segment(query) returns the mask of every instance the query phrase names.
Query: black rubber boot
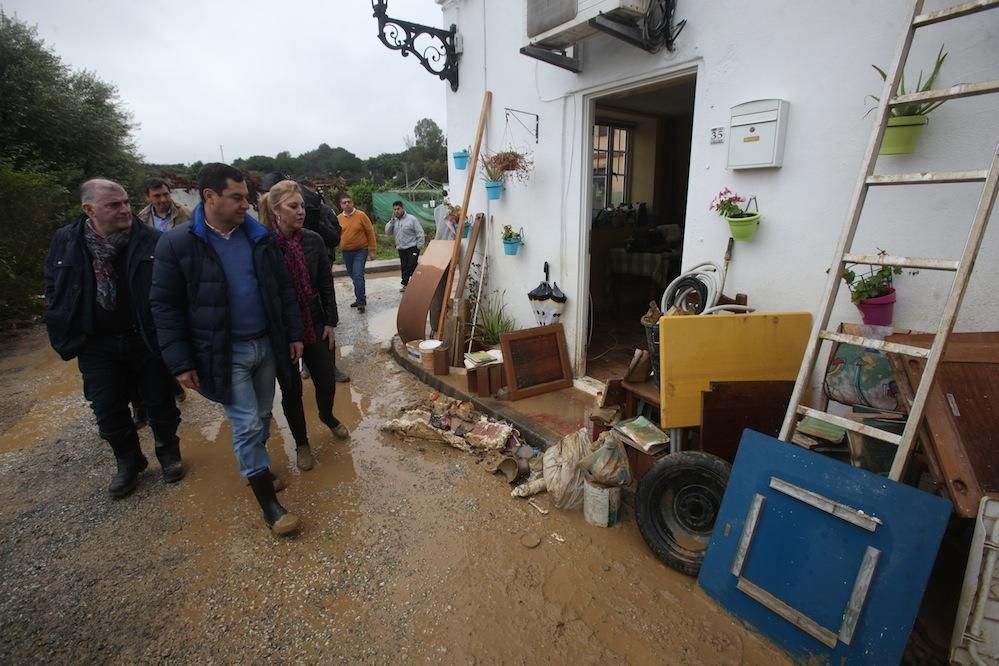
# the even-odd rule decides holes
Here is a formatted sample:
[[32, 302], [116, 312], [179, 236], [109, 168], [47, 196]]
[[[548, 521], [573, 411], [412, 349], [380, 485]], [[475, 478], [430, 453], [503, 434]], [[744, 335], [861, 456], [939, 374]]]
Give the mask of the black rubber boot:
[[151, 420], [150, 427], [153, 432], [155, 441], [155, 455], [161, 467], [164, 483], [174, 483], [185, 477], [186, 471], [182, 463], [178, 436], [176, 436], [177, 424], [163, 424]]
[[130, 429], [106, 435], [102, 432], [102, 437], [110, 444], [114, 453], [117, 465], [117, 471], [108, 488], [108, 492], [113, 498], [118, 499], [125, 497], [135, 489], [139, 475], [148, 465], [148, 461], [140, 450], [138, 436], [135, 430]]
[[138, 402], [134, 402], [131, 409], [132, 413], [132, 419], [136, 430], [140, 430], [148, 425], [148, 412], [145, 406]]
[[156, 451], [156, 455], [161, 467], [164, 482], [169, 483], [174, 483], [182, 479], [185, 475], [186, 471], [182, 463], [179, 446], [161, 446], [157, 441]]
[[265, 521], [275, 535], [286, 536], [296, 531], [300, 525], [300, 521], [298, 517], [286, 511], [277, 500], [270, 471], [266, 470], [247, 479], [264, 515]]

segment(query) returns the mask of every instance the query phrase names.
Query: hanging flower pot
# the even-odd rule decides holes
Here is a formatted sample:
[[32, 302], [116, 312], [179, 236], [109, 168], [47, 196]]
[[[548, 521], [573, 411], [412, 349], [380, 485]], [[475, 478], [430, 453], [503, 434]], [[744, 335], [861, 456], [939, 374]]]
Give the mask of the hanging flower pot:
[[891, 326], [893, 319], [893, 309], [896, 298], [895, 288], [891, 288], [887, 294], [866, 299], [856, 304], [861, 313], [863, 322], [866, 325]]
[[488, 200], [500, 200], [504, 184], [502, 180], [498, 181], [485, 181], [485, 186]]
[[739, 218], [725, 217], [729, 225], [732, 238], [745, 241], [751, 240], [755, 235], [758, 228], [761, 215], [759, 212], [745, 217], [737, 217]]
[[508, 256], [516, 256], [518, 252], [520, 245], [522, 244], [520, 240], [503, 240], [504, 248], [504, 254]]
[[504, 246], [504, 254], [508, 256], [513, 256], [517, 255], [519, 248], [523, 243], [523, 228], [518, 232], [514, 232], [511, 225], [504, 225], [502, 231], [502, 239]]
[[456, 170], [466, 170], [470, 155], [468, 150], [462, 150], [460, 151], [453, 152], [453, 158]]
[[911, 116], [897, 116], [889, 118], [879, 153], [881, 155], [910, 154], [915, 150], [925, 127], [928, 121], [928, 117], [924, 115], [913, 115]]
[[[896, 291], [893, 286], [894, 277], [901, 274], [901, 267], [878, 264], [861, 264], [867, 267], [866, 272], [858, 272], [854, 269], [858, 264], [852, 264], [844, 268], [842, 277], [850, 292], [852, 301], [861, 312], [864, 324], [884, 326], [891, 325], [893, 318], [893, 307], [896, 300]], [[877, 255], [880, 261], [887, 257], [887, 250], [880, 250]]]
[[[724, 188], [715, 198], [709, 208], [719, 213], [729, 224], [732, 239], [746, 241], [750, 240], [755, 236], [761, 217], [755, 196], [750, 198], [744, 209], [739, 205], [747, 200], [733, 192], [728, 188]], [[751, 213], [748, 209], [751, 204], [757, 207], [756, 211]]]
[[467, 220], [463, 224], [461, 238], [463, 239], [467, 239], [469, 235], [471, 227], [471, 222]]

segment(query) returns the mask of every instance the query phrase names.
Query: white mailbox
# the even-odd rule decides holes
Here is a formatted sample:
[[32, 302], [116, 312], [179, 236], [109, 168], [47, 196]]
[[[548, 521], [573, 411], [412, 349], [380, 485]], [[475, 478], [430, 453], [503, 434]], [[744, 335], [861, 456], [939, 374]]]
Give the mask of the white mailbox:
[[740, 169], [780, 167], [782, 163], [789, 105], [787, 101], [779, 99], [765, 99], [748, 102], [732, 107], [729, 134], [728, 167], [732, 169]]

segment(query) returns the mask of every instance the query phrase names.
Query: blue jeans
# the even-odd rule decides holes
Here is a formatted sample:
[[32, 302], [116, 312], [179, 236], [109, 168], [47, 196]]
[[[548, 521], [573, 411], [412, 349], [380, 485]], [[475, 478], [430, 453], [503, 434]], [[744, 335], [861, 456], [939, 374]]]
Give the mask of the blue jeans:
[[342, 250], [343, 261], [347, 272], [353, 282], [355, 297], [355, 301], [360, 305], [366, 305], [365, 276], [365, 267], [368, 255], [368, 248], [364, 248], [357, 250]]
[[269, 457], [266, 447], [275, 392], [276, 364], [269, 339], [265, 336], [251, 341], [233, 342], [231, 371], [232, 393], [232, 402], [223, 406], [231, 425], [234, 450], [242, 477], [255, 476], [269, 467]]

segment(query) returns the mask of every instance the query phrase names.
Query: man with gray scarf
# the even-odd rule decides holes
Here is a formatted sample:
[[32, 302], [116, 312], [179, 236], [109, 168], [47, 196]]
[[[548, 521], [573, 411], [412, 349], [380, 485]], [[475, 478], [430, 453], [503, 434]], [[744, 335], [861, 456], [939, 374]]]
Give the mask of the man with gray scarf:
[[64, 360], [77, 359], [86, 398], [90, 401], [101, 437], [110, 444], [118, 467], [108, 489], [113, 498], [121, 498], [134, 490], [139, 474], [148, 466], [129, 410], [130, 390], [135, 383], [149, 416], [149, 424], [155, 439], [155, 452], [166, 483], [178, 482], [184, 475], [177, 434], [181, 416], [174, 402], [173, 379], [160, 357], [149, 301], [155, 245], [162, 233], [133, 216], [126, 191], [117, 182], [92, 178], [81, 185], [82, 215], [56, 232], [45, 264], [44, 277], [47, 308], [45, 319], [51, 344]]

